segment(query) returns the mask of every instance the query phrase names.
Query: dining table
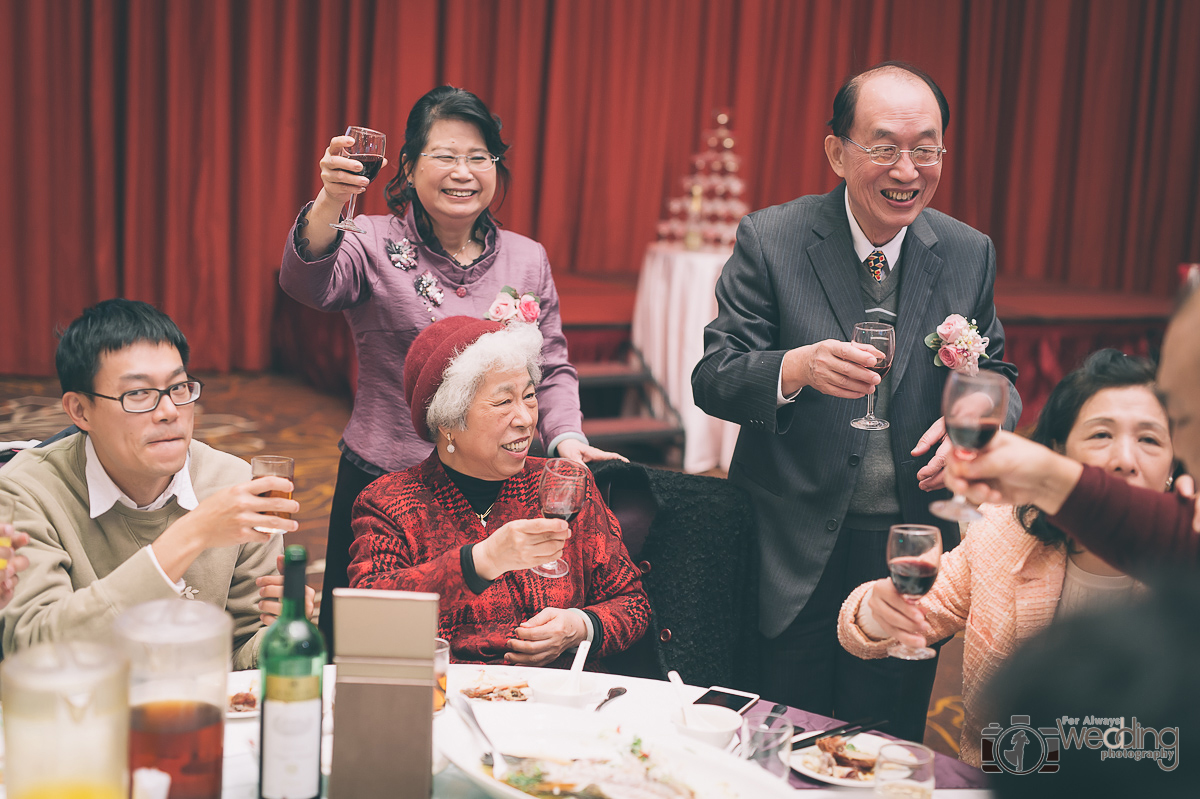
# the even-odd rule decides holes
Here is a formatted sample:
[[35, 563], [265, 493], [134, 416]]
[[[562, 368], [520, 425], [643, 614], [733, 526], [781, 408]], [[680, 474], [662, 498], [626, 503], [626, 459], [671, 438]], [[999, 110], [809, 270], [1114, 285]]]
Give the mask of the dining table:
[[[612, 686], [626, 687], [627, 693], [609, 702], [595, 714], [651, 740], [683, 745], [702, 752], [706, 758], [733, 758], [734, 754], [683, 737], [672, 720], [679, 712], [679, 695], [670, 682], [594, 672], [585, 674], [590, 697], [583, 710], [590, 711]], [[224, 764], [223, 799], [250, 799], [257, 796], [258, 758], [258, 717], [246, 714], [226, 720]], [[460, 740], [465, 735], [463, 722], [449, 706], [433, 718], [433, 799], [484, 799], [489, 796], [457, 766], [449, 762], [441, 744]], [[530, 667], [450, 664], [447, 690], [452, 702], [462, 700], [461, 690], [480, 681], [526, 680], [533, 689], [528, 713], [540, 704], [537, 699], [538, 685], [562, 679], [563, 671]], [[986, 780], [981, 771], [945, 755], [935, 755], [936, 784], [935, 796], [949, 799], [987, 797]], [[813, 798], [855, 795], [855, 790], [813, 781], [792, 770], [788, 781], [791, 789]], [[332, 750], [335, 665], [325, 668], [324, 691], [326, 710], [323, 762], [326, 773]], [[834, 728], [840, 721], [790, 707], [785, 713], [797, 730], [814, 731]], [[681, 689], [688, 700], [695, 700], [709, 687], [684, 685]], [[768, 712], [776, 703], [764, 698], [745, 712]], [[241, 681], [254, 682], [257, 672], [236, 672]]]

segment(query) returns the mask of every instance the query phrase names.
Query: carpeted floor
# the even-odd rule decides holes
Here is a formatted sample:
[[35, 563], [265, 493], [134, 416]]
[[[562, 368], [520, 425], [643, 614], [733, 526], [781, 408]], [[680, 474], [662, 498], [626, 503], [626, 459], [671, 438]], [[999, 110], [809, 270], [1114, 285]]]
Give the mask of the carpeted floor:
[[[296, 459], [296, 498], [300, 503], [299, 530], [289, 536], [289, 543], [305, 544], [310, 554], [309, 582], [319, 593], [324, 567], [325, 532], [339, 455], [337, 443], [350, 411], [349, 399], [322, 393], [293, 378], [264, 374], [211, 376], [199, 375], [205, 384], [197, 410], [195, 437], [210, 445], [247, 459], [256, 453], [286, 455]], [[0, 377], [0, 441], [42, 439], [70, 424], [59, 402], [60, 391], [56, 380]], [[956, 755], [962, 722], [961, 683], [961, 638], [955, 638], [943, 648], [926, 731], [926, 744], [940, 752]]]

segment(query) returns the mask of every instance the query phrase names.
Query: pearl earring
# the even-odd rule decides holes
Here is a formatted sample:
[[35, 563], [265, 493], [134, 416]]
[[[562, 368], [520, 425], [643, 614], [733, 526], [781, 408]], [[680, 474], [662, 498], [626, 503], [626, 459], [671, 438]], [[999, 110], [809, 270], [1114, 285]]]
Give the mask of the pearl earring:
[[451, 454], [455, 452], [455, 447], [453, 443], [452, 439], [448, 434], [447, 436], [448, 444], [447, 448], [447, 452]]

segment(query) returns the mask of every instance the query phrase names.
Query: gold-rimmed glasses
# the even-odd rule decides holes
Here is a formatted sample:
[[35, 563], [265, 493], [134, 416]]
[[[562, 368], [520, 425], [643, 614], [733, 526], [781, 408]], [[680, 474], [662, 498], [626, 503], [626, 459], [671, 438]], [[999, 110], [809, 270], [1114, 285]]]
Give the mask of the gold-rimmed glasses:
[[914, 165], [921, 167], [933, 166], [941, 162], [943, 154], [947, 152], [946, 148], [938, 146], [925, 145], [910, 149], [903, 149], [895, 145], [878, 145], [868, 148], [843, 135], [841, 138], [866, 152], [870, 160], [877, 165], [891, 166], [897, 163], [902, 154], [908, 153]]

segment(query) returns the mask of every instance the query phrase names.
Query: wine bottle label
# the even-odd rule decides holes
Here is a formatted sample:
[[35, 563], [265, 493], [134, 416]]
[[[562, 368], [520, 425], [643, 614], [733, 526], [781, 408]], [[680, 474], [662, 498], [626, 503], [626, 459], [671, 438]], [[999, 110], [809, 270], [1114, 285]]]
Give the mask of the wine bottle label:
[[322, 704], [319, 694], [319, 678], [304, 678], [296, 680], [269, 677], [268, 682], [272, 679], [282, 679], [286, 682], [306, 682], [311, 679], [317, 681], [317, 694], [315, 698], [296, 701], [285, 701], [269, 698], [263, 702], [261, 795], [266, 799], [300, 799], [320, 796], [320, 773]]
[[265, 696], [266, 700], [278, 700], [284, 702], [295, 702], [319, 698], [321, 694], [320, 676], [290, 677], [267, 675], [266, 679]]

